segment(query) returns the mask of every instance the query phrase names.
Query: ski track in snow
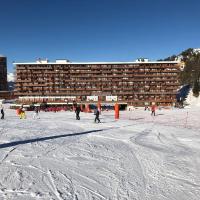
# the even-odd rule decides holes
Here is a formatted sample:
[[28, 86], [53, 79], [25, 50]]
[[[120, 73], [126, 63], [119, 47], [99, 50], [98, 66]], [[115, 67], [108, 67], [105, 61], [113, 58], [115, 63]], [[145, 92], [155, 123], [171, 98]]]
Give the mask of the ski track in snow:
[[[140, 109], [130, 112], [120, 112], [121, 120], [115, 121], [113, 112], [104, 112], [100, 116], [102, 123], [98, 124], [93, 123], [94, 115], [89, 113], [81, 113], [81, 121], [75, 120], [75, 114], [71, 112], [50, 113], [40, 112], [40, 119], [32, 119], [32, 112], [27, 112], [27, 119], [23, 120], [18, 119], [13, 110], [6, 109], [6, 118], [0, 125], [0, 134], [1, 144], [10, 143], [27, 139], [28, 143], [13, 143], [13, 146], [0, 146], [0, 173], [1, 177], [0, 182], [0, 199], [29, 200], [35, 199], [50, 200], [142, 200], [199, 200], [200, 194], [200, 126], [198, 120], [200, 116], [200, 110], [193, 109], [187, 110], [167, 110], [157, 111], [157, 116], [152, 117], [149, 112]], [[188, 118], [186, 118], [188, 111]]]
[[17, 147], [13, 148], [7, 153], [6, 154], [0, 162], [0, 165], [5, 161], [12, 151], [13, 152], [16, 148]]

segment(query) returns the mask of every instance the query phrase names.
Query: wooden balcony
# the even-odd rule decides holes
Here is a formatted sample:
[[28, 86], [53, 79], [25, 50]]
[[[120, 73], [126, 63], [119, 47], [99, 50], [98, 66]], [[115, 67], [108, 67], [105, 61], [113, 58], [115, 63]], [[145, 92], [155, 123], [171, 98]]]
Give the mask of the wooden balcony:
[[101, 91], [103, 89], [99, 88], [76, 88], [76, 91], [82, 91], [84, 89], [86, 91]]
[[19, 83], [32, 82], [32, 80], [30, 79], [22, 80], [18, 79], [14, 82]]
[[71, 64], [63, 65], [42, 65], [38, 64], [38, 66], [30, 65], [17, 66], [17, 74], [16, 89], [19, 94], [30, 95], [40, 94], [42, 93], [46, 95], [74, 95], [76, 96], [97, 94], [102, 95], [99, 93], [105, 94], [106, 92], [113, 95], [122, 96], [142, 95], [148, 98], [152, 95], [164, 96], [169, 95], [174, 95], [179, 85], [177, 81], [180, 70], [178, 65], [170, 64], [172, 65], [165, 64], [139, 63], [137, 64], [101, 64], [93, 65], [95, 64], [75, 65]]

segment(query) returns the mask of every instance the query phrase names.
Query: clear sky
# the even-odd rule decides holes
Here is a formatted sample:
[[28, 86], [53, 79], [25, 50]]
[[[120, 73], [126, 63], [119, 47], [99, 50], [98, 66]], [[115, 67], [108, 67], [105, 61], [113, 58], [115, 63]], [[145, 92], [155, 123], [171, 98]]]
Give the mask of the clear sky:
[[139, 57], [146, 57], [152, 60], [163, 58], [180, 52], [190, 47], [195, 48], [200, 47], [200, 0], [0, 0], [0, 53], [8, 57], [8, 71], [12, 73], [13, 69], [12, 62], [29, 62], [34, 61], [38, 58], [47, 58], [52, 61], [61, 58], [65, 58], [74, 61], [132, 61]]

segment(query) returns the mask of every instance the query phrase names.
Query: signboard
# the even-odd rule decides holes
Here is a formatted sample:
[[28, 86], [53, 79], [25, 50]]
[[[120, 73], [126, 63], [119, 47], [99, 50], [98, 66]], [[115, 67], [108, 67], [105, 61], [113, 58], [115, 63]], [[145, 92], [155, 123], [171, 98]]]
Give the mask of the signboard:
[[98, 101], [98, 96], [87, 96], [87, 101]]
[[72, 101], [76, 100], [76, 96], [64, 96], [60, 99], [65, 99], [63, 100], [67, 102], [68, 101]]
[[106, 101], [117, 101], [117, 96], [106, 96]]

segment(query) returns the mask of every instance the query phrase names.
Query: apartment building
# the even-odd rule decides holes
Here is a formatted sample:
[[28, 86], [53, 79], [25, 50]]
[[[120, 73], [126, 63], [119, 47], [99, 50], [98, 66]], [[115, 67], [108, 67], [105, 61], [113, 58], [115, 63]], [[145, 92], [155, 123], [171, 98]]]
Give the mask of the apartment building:
[[143, 106], [154, 102], [159, 105], [173, 105], [176, 101], [176, 93], [180, 86], [179, 79], [179, 74], [181, 70], [180, 62], [176, 61], [159, 61], [151, 62], [145, 59], [146, 60], [138, 60], [135, 62], [85, 62], [79, 63], [66, 60], [56, 60], [56, 62], [50, 62], [46, 60], [40, 60], [30, 63], [14, 63], [16, 66], [16, 74], [15, 95], [19, 96], [19, 102], [26, 103], [48, 103], [69, 104], [73, 102], [84, 104], [88, 104], [100, 102], [110, 104], [117, 102], [120, 104], [131, 106]]

